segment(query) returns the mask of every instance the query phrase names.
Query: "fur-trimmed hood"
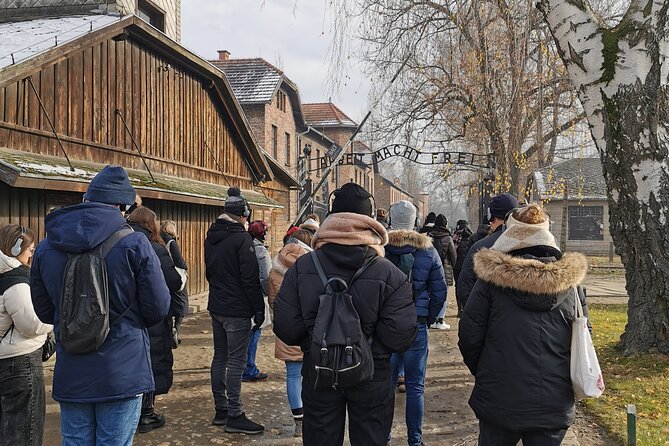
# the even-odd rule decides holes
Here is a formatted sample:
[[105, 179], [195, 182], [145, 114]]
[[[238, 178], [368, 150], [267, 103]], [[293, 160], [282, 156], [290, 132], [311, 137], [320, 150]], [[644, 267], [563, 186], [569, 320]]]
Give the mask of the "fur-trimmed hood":
[[432, 239], [428, 236], [412, 230], [392, 230], [388, 232], [389, 241], [388, 245], [395, 247], [411, 247], [417, 249], [428, 249], [433, 246]]
[[585, 277], [588, 268], [586, 256], [579, 253], [565, 253], [560, 260], [550, 261], [543, 261], [537, 258], [517, 257], [492, 249], [483, 249], [474, 256], [474, 268], [478, 278], [500, 287], [538, 295], [557, 295], [580, 284]]

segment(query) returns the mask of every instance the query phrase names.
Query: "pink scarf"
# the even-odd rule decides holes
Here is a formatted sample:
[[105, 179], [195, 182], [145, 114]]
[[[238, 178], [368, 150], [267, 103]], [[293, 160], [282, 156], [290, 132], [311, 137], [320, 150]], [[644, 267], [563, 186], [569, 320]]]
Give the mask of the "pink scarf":
[[352, 246], [360, 245], [372, 247], [379, 256], [383, 257], [385, 253], [383, 246], [388, 243], [388, 234], [384, 227], [377, 221], [370, 217], [353, 213], [336, 213], [327, 217], [314, 236], [312, 243], [312, 248], [317, 249], [328, 243]]

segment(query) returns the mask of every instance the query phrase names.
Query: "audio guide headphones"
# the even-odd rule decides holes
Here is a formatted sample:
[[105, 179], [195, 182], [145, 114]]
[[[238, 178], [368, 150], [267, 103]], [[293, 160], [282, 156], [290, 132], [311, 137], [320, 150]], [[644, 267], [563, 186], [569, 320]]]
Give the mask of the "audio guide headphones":
[[11, 255], [15, 257], [21, 254], [22, 249], [21, 248], [22, 245], [24, 240], [23, 237], [25, 236], [26, 232], [25, 228], [23, 226], [19, 226], [21, 232], [14, 245], [12, 246], [11, 251]]
[[[332, 212], [332, 206], [334, 199], [334, 194], [340, 191], [340, 188], [334, 190], [329, 194], [328, 199], [328, 210], [327, 214], [330, 215]], [[376, 205], [375, 201], [374, 196], [370, 194], [369, 201], [370, 199], [372, 211], [370, 217], [375, 219], [376, 215]]]

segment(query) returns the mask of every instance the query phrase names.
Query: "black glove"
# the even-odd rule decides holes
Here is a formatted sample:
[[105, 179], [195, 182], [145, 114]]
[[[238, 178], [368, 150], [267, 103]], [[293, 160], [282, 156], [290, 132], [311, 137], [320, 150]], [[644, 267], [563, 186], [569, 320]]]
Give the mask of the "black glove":
[[265, 315], [264, 311], [260, 311], [262, 312], [257, 312], [254, 316], [254, 326], [252, 327], [252, 331], [256, 331], [260, 329], [261, 325], [264, 323], [265, 319]]

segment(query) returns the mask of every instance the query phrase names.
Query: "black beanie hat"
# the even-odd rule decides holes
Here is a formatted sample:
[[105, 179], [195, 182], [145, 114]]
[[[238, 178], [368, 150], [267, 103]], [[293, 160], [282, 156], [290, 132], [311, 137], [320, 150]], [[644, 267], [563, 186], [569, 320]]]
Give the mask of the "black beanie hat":
[[136, 193], [129, 180], [128, 175], [124, 168], [119, 166], [107, 165], [92, 179], [83, 198], [88, 201], [93, 202], [97, 202], [114, 205], [132, 205], [135, 201]]
[[224, 210], [225, 214], [231, 214], [237, 216], [243, 216], [247, 217], [249, 216], [247, 212], [248, 208], [248, 204], [246, 200], [238, 187], [230, 187], [227, 192], [228, 196], [225, 201]]
[[434, 224], [436, 221], [436, 215], [434, 212], [430, 212], [426, 217], [424, 224], [425, 225], [427, 225], [431, 223]]
[[372, 217], [373, 214], [372, 195], [358, 184], [350, 182], [345, 184], [334, 192], [334, 199], [330, 210], [330, 214], [345, 212], [355, 213]]
[[492, 198], [489, 207], [490, 215], [493, 217], [497, 217], [501, 219], [504, 219], [510, 211], [518, 207], [519, 205], [518, 200], [513, 195], [506, 193], [502, 193]]
[[448, 229], [448, 221], [446, 217], [442, 214], [439, 214], [436, 218], [435, 223], [435, 227], [437, 228], [444, 229]]

